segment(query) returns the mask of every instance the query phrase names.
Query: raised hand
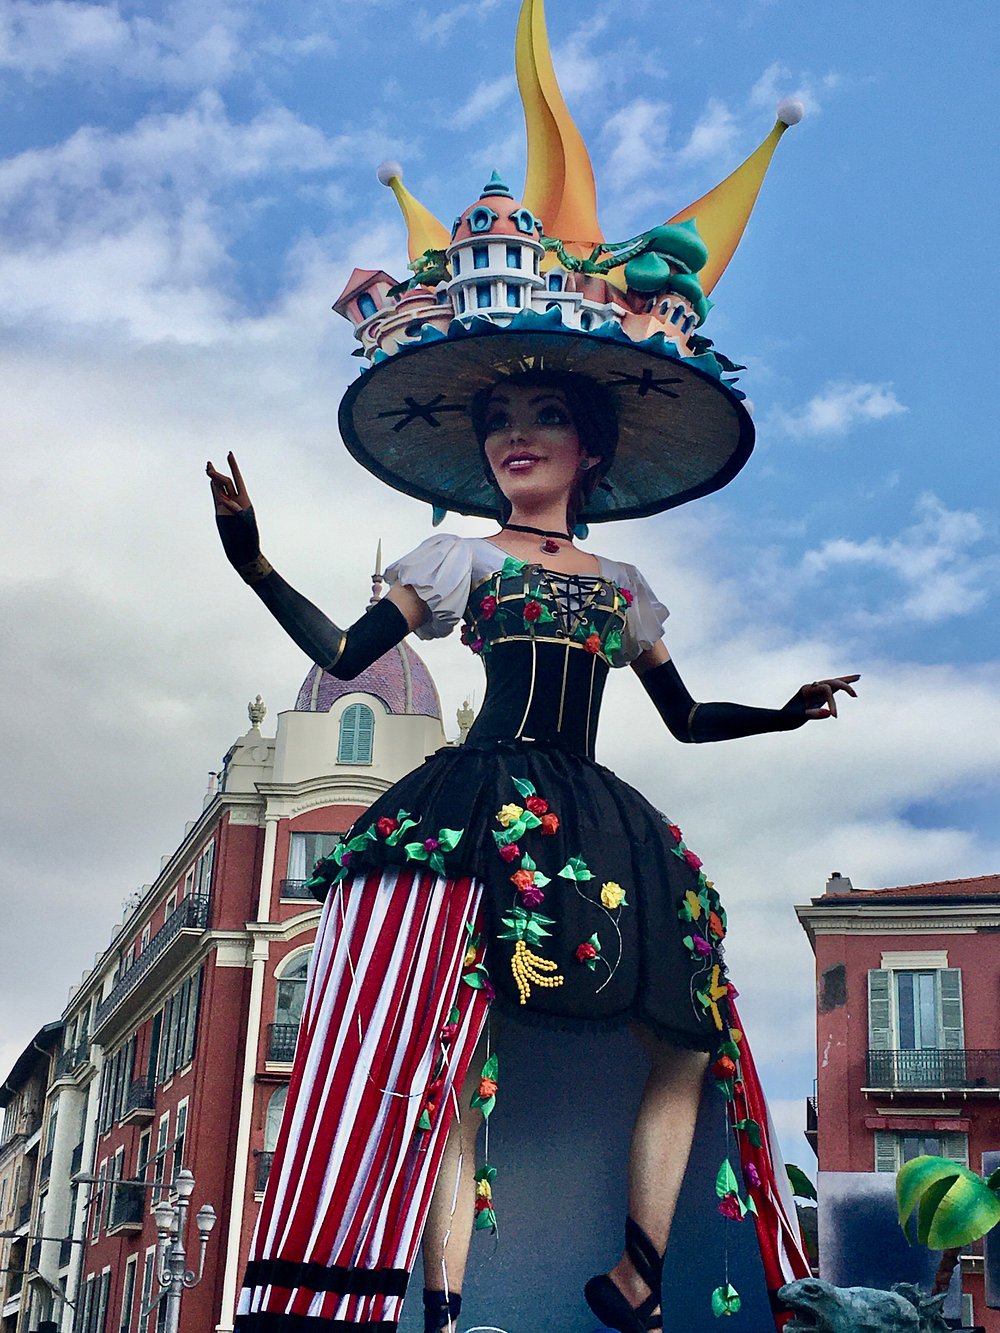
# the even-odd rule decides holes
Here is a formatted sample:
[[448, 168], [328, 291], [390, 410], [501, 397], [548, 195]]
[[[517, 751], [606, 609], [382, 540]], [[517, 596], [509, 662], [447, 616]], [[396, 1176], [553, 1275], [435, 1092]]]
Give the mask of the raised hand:
[[206, 465], [206, 472], [210, 480], [217, 515], [237, 514], [253, 507], [234, 453], [230, 451], [227, 455], [227, 461], [232, 473], [232, 477], [218, 472], [210, 460]]
[[813, 720], [839, 716], [835, 696], [837, 692], [844, 692], [855, 699], [858, 695], [852, 685], [860, 679], [860, 674], [851, 674], [838, 678], [826, 679], [803, 685], [789, 703], [802, 709], [803, 715], [808, 719]]
[[[229, 452], [226, 458], [232, 473], [231, 477], [217, 471], [210, 460], [205, 467], [210, 480], [215, 506], [217, 526], [225, 553], [231, 564], [246, 578], [246, 568], [260, 557], [260, 541], [254, 510], [234, 453]], [[255, 568], [250, 577], [261, 577], [267, 571]]]

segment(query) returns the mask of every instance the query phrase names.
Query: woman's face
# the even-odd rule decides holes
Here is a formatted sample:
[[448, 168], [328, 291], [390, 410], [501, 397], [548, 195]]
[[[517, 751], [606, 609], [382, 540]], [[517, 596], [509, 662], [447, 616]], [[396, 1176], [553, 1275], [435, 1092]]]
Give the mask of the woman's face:
[[563, 390], [541, 386], [501, 384], [490, 396], [485, 417], [485, 451], [487, 460], [499, 487], [514, 507], [521, 507], [526, 503], [536, 507], [542, 503], [567, 499], [580, 475], [585, 456]]

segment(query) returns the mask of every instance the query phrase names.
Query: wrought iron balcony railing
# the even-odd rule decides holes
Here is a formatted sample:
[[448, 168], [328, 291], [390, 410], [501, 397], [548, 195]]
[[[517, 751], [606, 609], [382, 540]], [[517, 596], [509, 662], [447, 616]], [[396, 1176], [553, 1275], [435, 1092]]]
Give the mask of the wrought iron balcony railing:
[[108, 1234], [123, 1230], [141, 1231], [146, 1213], [146, 1191], [142, 1182], [120, 1181], [113, 1184], [107, 1226]]
[[273, 1161], [274, 1153], [261, 1151], [256, 1154], [255, 1187], [255, 1192], [262, 1193], [265, 1189], [270, 1173]]
[[307, 880], [303, 879], [285, 879], [280, 882], [280, 898], [313, 900], [313, 894], [306, 888]]
[[68, 1075], [87, 1062], [90, 1052], [90, 1044], [89, 1039], [85, 1038], [62, 1053], [58, 1058], [56, 1065], [56, 1077], [60, 1078]]
[[293, 1061], [299, 1025], [295, 1024], [271, 1024], [269, 1028], [268, 1053], [267, 1057], [269, 1061], [288, 1063]]
[[143, 1122], [151, 1118], [155, 1112], [155, 1082], [152, 1076], [146, 1075], [133, 1080], [126, 1094], [122, 1123]]
[[867, 1086], [873, 1089], [894, 1091], [931, 1089], [1000, 1092], [1000, 1050], [959, 1050], [929, 1049], [920, 1050], [869, 1051], [867, 1057]]
[[209, 923], [210, 900], [209, 895], [196, 895], [187, 897], [176, 907], [137, 958], [121, 976], [108, 995], [97, 1008], [94, 1025], [95, 1033], [105, 1020], [134, 989], [176, 938], [186, 929], [205, 930]]

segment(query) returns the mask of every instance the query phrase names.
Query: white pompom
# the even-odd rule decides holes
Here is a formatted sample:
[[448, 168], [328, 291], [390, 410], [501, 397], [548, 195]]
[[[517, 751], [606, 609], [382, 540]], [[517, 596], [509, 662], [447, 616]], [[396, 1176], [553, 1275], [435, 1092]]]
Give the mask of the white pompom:
[[755, 410], [755, 405], [752, 399], [747, 398], [742, 401], [742, 405], [749, 415], [753, 417]]
[[397, 178], [402, 181], [403, 171], [401, 164], [392, 160], [385, 160], [377, 167], [377, 179], [385, 186], [390, 186], [392, 179]]
[[801, 100], [794, 98], [786, 98], [779, 103], [776, 109], [776, 115], [778, 120], [787, 126], [793, 126], [801, 121], [805, 113], [805, 107]]

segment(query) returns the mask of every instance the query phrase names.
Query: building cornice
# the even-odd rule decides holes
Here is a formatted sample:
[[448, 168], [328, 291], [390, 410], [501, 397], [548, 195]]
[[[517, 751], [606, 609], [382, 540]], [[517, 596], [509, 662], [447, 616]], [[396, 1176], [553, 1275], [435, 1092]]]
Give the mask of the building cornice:
[[271, 817], [291, 818], [321, 806], [333, 804], [367, 806], [371, 804], [394, 784], [390, 779], [354, 772], [347, 775], [330, 775], [302, 780], [294, 783], [256, 783], [258, 793], [266, 802], [266, 814]]
[[815, 948], [815, 936], [826, 934], [889, 934], [910, 935], [973, 934], [982, 931], [1000, 931], [1000, 902], [972, 904], [965, 902], [927, 904], [919, 901], [909, 903], [879, 904], [869, 902], [851, 903], [797, 905], [793, 910]]

